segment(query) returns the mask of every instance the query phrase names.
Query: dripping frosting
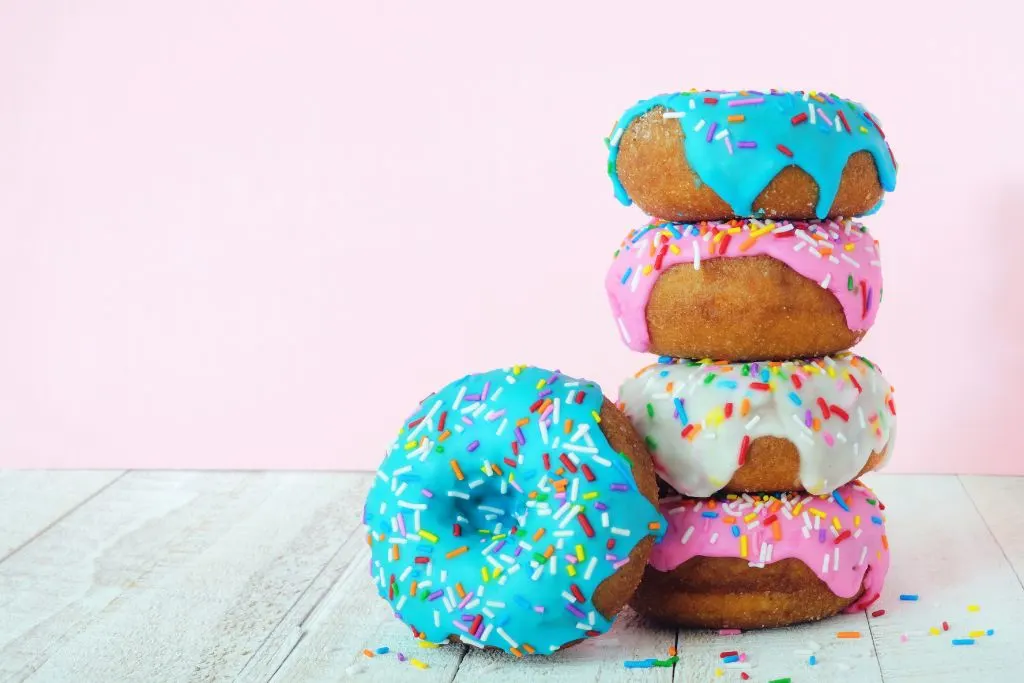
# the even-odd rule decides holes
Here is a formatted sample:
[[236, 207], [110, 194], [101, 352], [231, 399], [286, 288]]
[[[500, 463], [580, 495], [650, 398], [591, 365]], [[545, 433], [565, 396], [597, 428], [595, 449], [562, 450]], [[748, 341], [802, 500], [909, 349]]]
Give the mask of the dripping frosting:
[[896, 416], [892, 388], [873, 363], [847, 352], [819, 359], [780, 362], [736, 363], [666, 359], [645, 368], [620, 386], [619, 404], [648, 444], [660, 476], [682, 494], [704, 498], [724, 488], [739, 468], [750, 443], [763, 435], [788, 439], [799, 452], [801, 485], [812, 493], [825, 493], [857, 477], [873, 452], [891, 456], [895, 439]]
[[463, 377], [425, 399], [401, 430], [374, 478], [363, 515], [371, 551], [371, 574], [380, 594], [419, 638], [443, 643], [451, 634], [476, 647], [492, 646], [516, 654], [549, 654], [566, 643], [607, 631], [613, 623], [595, 608], [592, 599], [596, 588], [629, 561], [629, 553], [642, 539], [663, 534], [664, 519], [638, 489], [627, 456], [615, 452], [598, 426], [604, 397], [598, 385], [539, 368], [520, 366]]
[[873, 325], [882, 293], [882, 276], [878, 244], [863, 225], [851, 220], [795, 221], [746, 219], [720, 222], [712, 221], [691, 224], [675, 223], [654, 219], [639, 229], [631, 230], [617, 251], [606, 278], [606, 288], [621, 337], [631, 349], [644, 352], [649, 349], [650, 340], [646, 317], [646, 308], [657, 277], [667, 269], [680, 264], [693, 264], [694, 269], [707, 259], [767, 255], [780, 261], [832, 293], [842, 306], [848, 328], [852, 331], [865, 331]]
[[845, 611], [863, 610], [878, 598], [891, 560], [885, 528], [884, 506], [870, 489], [856, 481], [824, 495], [815, 496], [804, 493], [784, 493], [776, 495], [731, 495], [702, 500], [673, 496], [662, 501], [661, 509], [669, 523], [666, 535], [652, 550], [650, 565], [659, 571], [668, 573], [694, 557], [746, 559], [753, 568], [792, 558], [801, 561], [819, 577], [835, 595], [845, 598], [861, 597]]
[[[815, 212], [820, 219], [827, 216], [838, 191], [843, 171], [850, 156], [858, 151], [868, 151], [874, 159], [881, 185], [887, 192], [895, 189], [897, 167], [878, 119], [858, 103], [826, 93], [773, 91], [767, 93], [755, 91], [694, 91], [660, 95], [637, 103], [621, 116], [608, 140], [609, 158], [608, 168], [616, 196], [622, 204], [629, 205], [633, 202], [618, 178], [616, 166], [620, 138], [635, 119], [658, 107], [663, 107], [668, 118], [676, 118], [684, 135], [684, 150], [688, 164], [703, 183], [707, 185], [740, 216], [751, 216], [754, 201], [779, 172], [791, 165], [801, 168], [818, 184], [819, 196]], [[730, 117], [742, 114], [743, 124], [731, 124]]]

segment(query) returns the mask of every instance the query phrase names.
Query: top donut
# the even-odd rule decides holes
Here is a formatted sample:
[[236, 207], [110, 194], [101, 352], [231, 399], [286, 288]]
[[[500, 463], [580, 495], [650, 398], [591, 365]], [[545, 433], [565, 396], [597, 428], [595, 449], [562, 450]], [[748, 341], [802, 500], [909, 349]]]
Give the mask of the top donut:
[[884, 192], [894, 190], [897, 166], [878, 119], [858, 103], [820, 92], [748, 91], [693, 91], [662, 95], [638, 102], [620, 117], [609, 139], [609, 171], [618, 200], [627, 206], [634, 202], [648, 215], [670, 221], [730, 220], [735, 218], [762, 217], [808, 220], [869, 215], [879, 208]]

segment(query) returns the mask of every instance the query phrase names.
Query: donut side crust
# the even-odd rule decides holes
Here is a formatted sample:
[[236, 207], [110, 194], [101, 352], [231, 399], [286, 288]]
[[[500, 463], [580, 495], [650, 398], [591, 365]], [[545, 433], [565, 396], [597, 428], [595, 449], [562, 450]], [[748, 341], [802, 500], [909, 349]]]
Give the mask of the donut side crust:
[[688, 264], [679, 264], [665, 270], [655, 282], [645, 312], [652, 353], [681, 358], [728, 358], [732, 360], [773, 360], [830, 355], [850, 348], [860, 341], [867, 330], [850, 330], [841, 304], [834, 294], [769, 255], [704, 259], [699, 270]]
[[750, 567], [747, 559], [694, 557], [670, 572], [661, 572], [649, 567], [645, 573], [640, 588], [631, 604], [638, 613], [658, 623], [676, 626], [719, 629], [726, 628], [749, 629], [778, 627], [822, 619], [839, 613], [857, 600], [863, 591], [850, 598], [838, 597], [800, 560], [789, 558], [758, 568]]
[[[625, 454], [629, 458], [634, 478], [641, 493], [657, 508], [658, 502], [658, 490], [653, 461], [639, 435], [626, 416], [605, 397], [600, 414], [600, 427], [610, 444], [616, 452]], [[593, 596], [593, 603], [596, 609], [608, 619], [617, 614], [632, 598], [640, 584], [654, 541], [650, 535], [638, 542], [629, 555], [630, 561], [597, 587]]]
[[[729, 493], [755, 493], [766, 492], [771, 493], [806, 490], [799, 474], [800, 456], [796, 446], [789, 439], [767, 436], [762, 436], [751, 442], [746, 461], [736, 472], [722, 491]], [[876, 452], [872, 452], [862, 469], [853, 479], [857, 479], [869, 472], [876, 470], [884, 462], [888, 448], [888, 444]], [[830, 487], [834, 489], [850, 482], [829, 482]]]

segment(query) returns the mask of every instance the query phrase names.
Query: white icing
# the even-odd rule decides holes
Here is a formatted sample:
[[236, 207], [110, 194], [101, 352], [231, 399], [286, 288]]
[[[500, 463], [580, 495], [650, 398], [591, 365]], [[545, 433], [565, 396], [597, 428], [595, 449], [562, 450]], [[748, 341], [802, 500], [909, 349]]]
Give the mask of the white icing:
[[[853, 354], [845, 353], [830, 358], [776, 363], [746, 364], [753, 370], [744, 376], [742, 363], [722, 364], [684, 362], [652, 365], [621, 385], [619, 400], [626, 414], [648, 443], [661, 477], [682, 494], [707, 498], [725, 486], [739, 468], [739, 456], [745, 435], [752, 442], [763, 435], [785, 438], [794, 444], [800, 456], [800, 478], [804, 488], [814, 494], [827, 493], [855, 478], [873, 452], [890, 457], [895, 439], [895, 418], [891, 387], [880, 372]], [[691, 431], [700, 427], [696, 435], [681, 436], [685, 425], [677, 415], [675, 399], [680, 399]], [[832, 405], [845, 412], [849, 419], [844, 421]], [[751, 388], [767, 382], [771, 390]], [[819, 398], [829, 407], [827, 420]], [[808, 409], [811, 415], [812, 427], [806, 427]], [[799, 388], [791, 379], [792, 374], [798, 376]], [[731, 402], [731, 417], [724, 416]], [[813, 427], [814, 418], [819, 421], [817, 431]], [[744, 398], [750, 402], [744, 413]]]

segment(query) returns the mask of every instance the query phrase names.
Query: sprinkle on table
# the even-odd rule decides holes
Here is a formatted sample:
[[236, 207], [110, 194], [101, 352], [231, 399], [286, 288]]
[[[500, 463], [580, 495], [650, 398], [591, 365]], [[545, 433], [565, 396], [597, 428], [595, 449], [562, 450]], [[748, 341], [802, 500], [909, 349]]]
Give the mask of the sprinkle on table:
[[899, 598], [901, 602], [902, 601], [910, 601], [915, 602], [919, 600], [919, 594], [900, 594]]
[[839, 639], [857, 639], [861, 638], [861, 632], [857, 631], [841, 631], [836, 633], [836, 637]]
[[650, 658], [649, 659], [639, 660], [627, 660], [623, 663], [625, 668], [634, 669], [641, 669], [652, 668], [657, 660]]
[[967, 646], [974, 645], [976, 641], [972, 638], [963, 638], [959, 639], [952, 639], [952, 645], [957, 646]]

